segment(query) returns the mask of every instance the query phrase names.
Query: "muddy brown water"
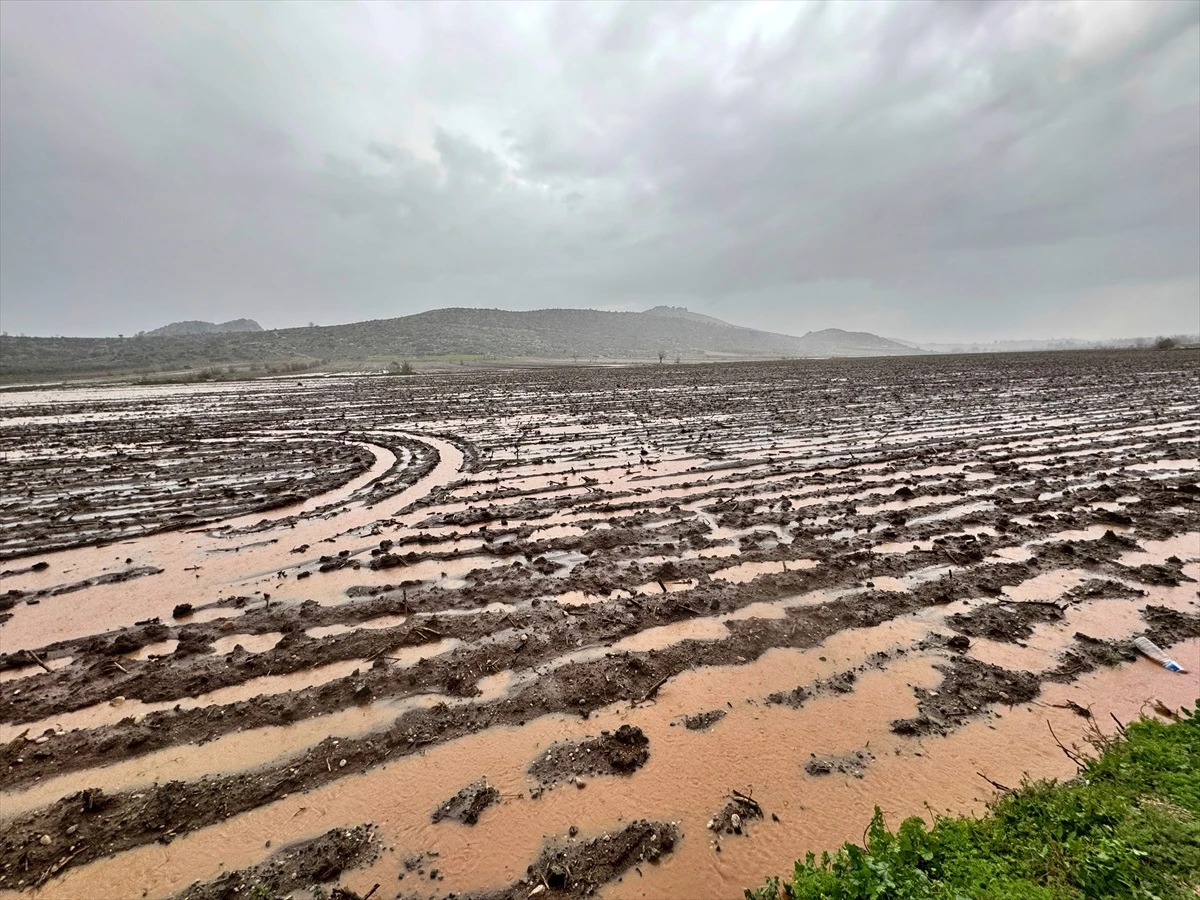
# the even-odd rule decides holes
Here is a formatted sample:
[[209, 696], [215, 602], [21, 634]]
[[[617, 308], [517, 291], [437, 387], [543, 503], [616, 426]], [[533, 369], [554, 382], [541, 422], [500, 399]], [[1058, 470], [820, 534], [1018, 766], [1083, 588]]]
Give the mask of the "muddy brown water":
[[[663, 861], [603, 887], [603, 897], [731, 897], [799, 857], [858, 838], [876, 803], [894, 824], [902, 815], [981, 811], [996, 782], [1073, 774], [1045, 727], [1078, 742], [1086, 724], [1065, 701], [1125, 720], [1200, 696], [1200, 508], [1193, 489], [1200, 451], [1200, 408], [1190, 393], [1200, 354], [1059, 354], [996, 360], [767, 364], [665, 371], [579, 370], [409, 380], [357, 378], [174, 390], [93, 388], [0, 395], [0, 446], [18, 452], [37, 434], [48, 452], [78, 454], [162, 438], [130, 428], [150, 404], [162, 416], [281, 445], [340, 439], [371, 458], [352, 478], [275, 509], [138, 537], [114, 514], [108, 543], [27, 555], [1, 564], [0, 591], [18, 591], [0, 626], [1, 741], [12, 786], [0, 789], [0, 894], [24, 888], [62, 858], [71, 858], [34, 894], [47, 897], [158, 897], [262, 861], [274, 848], [339, 827], [376, 822], [385, 852], [369, 867], [344, 873], [340, 883], [363, 894], [376, 882], [431, 896], [496, 887], [520, 878], [547, 836], [597, 835], [636, 818], [677, 822], [684, 837]], [[192, 824], [184, 816], [165, 845], [137, 832], [115, 856], [88, 851], [85, 836], [36, 832], [64, 796], [97, 786], [115, 797], [154, 797], [166, 784], [301, 770], [318, 753], [323, 777], [262, 802]], [[943, 736], [901, 737], [890, 723], [918, 715], [916, 688], [939, 691], [955, 614], [1030, 603], [1059, 604], [1061, 612], [1035, 621], [1021, 639], [973, 636], [965, 656], [1042, 680], [1039, 694], [1026, 704], [982, 703]], [[551, 743], [584, 739], [629, 723], [649, 736], [649, 762], [630, 776], [598, 776], [532, 796], [527, 765]], [[546, 711], [341, 767], [340, 753], [429, 711], [502, 709], [553, 679], [558, 700]], [[1176, 676], [1143, 659], [1060, 675], [1078, 633], [1122, 647], [1163, 616], [1174, 612], [1171, 654], [1192, 671]], [[663, 682], [609, 703], [575, 675], [583, 665], [623, 680], [627, 659], [655, 661], [686, 649]], [[474, 827], [428, 818], [455, 791], [484, 777], [502, 793]], [[715, 835], [705, 827], [735, 788], [779, 817], [751, 823], [747, 836]], [[405, 854], [437, 849], [442, 882], [397, 881]], [[87, 467], [33, 468], [47, 489], [89, 491]], [[862, 776], [806, 773], [808, 759], [863, 752]], [[170, 487], [149, 480], [120, 500], [128, 508], [156, 509]], [[155, 739], [124, 754], [99, 752], [107, 738], [149, 728]], [[706, 730], [684, 729], [682, 717], [718, 708], [727, 714]], [[153, 673], [174, 692], [146, 702], [134, 691]], [[172, 723], [207, 709], [207, 723], [172, 741]], [[807, 685], [816, 694], [796, 708], [765, 699]], [[163, 572], [50, 592], [146, 566]], [[358, 656], [335, 645], [377, 638], [378, 648]], [[100, 700], [75, 707], [68, 700], [83, 685]], [[298, 705], [281, 721], [264, 716], [292, 697]], [[852, 669], [845, 691], [818, 687]], [[973, 391], [1002, 381], [1028, 390]], [[907, 406], [888, 400], [902, 383]], [[384, 552], [400, 562], [371, 569]]]

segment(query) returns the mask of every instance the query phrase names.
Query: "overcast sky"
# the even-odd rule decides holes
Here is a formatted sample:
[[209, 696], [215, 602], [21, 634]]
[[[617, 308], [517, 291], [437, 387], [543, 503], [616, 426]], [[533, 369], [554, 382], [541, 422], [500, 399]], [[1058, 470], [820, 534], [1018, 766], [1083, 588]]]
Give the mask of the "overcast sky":
[[837, 326], [912, 340], [1133, 336], [1200, 330], [1200, 4], [1196, 0], [1072, 3], [620, 3], [66, 2], [5, 0], [0, 18], [0, 320], [9, 333], [88, 335], [128, 333], [182, 319], [256, 318], [265, 328], [397, 316], [443, 306], [640, 308], [679, 304], [740, 324], [792, 333]]

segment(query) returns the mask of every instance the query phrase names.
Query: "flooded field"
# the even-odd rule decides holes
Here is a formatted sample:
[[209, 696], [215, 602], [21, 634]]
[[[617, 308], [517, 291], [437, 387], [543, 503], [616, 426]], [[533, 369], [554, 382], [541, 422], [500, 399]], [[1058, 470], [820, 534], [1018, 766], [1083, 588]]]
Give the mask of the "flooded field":
[[[981, 810], [998, 783], [1074, 774], [1046, 725], [1065, 743], [1081, 741], [1089, 710], [1101, 724], [1169, 711], [1200, 697], [1200, 353], [1188, 351], [912, 358], [307, 379], [161, 387], [102, 386], [0, 393], [0, 895], [58, 898], [235, 897], [268, 880], [285, 894], [336, 881], [352, 897], [498, 897], [729, 898], [801, 856], [859, 839], [876, 803], [888, 818]], [[1133, 652], [1135, 636], [1147, 635], [1190, 670], [1176, 675]]]

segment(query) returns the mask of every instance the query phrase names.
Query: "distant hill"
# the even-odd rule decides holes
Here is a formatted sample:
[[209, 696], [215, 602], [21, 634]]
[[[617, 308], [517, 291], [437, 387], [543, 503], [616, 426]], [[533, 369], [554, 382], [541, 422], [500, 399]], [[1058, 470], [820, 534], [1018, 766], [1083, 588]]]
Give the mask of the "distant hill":
[[658, 306], [645, 311], [645, 315], [667, 318], [681, 319], [729, 328], [736, 327], [722, 320], [709, 316], [693, 312], [683, 307]]
[[657, 360], [661, 358], [705, 359], [904, 355], [924, 352], [874, 335], [828, 330], [799, 337], [739, 327], [677, 308], [662, 307], [646, 312], [612, 312], [576, 309], [553, 309], [519, 312], [494, 309], [443, 308], [405, 317], [331, 326], [166, 336], [144, 335], [132, 338], [50, 338], [0, 337], [0, 380], [29, 380], [66, 375], [163, 371], [246, 363], [260, 364], [301, 358], [342, 362], [472, 356], [487, 359]]
[[865, 332], [852, 332], [832, 328], [808, 333], [798, 339], [809, 352], [815, 355], [844, 356], [897, 355], [911, 354], [920, 350], [906, 344]]
[[260, 332], [264, 330], [255, 320], [243, 318], [218, 324], [204, 321], [194, 320], [175, 322], [151, 331], [145, 332], [143, 336], [152, 337], [170, 337], [187, 335], [232, 333], [243, 332]]

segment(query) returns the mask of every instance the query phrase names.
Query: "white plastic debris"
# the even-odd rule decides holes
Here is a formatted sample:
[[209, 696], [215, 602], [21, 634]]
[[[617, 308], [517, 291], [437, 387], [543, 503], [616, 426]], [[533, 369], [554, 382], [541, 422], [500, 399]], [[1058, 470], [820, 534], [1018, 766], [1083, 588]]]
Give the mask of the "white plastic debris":
[[1186, 669], [1169, 657], [1155, 644], [1142, 635], [1134, 640], [1135, 647], [1147, 657], [1159, 663], [1169, 671], [1180, 673], [1186, 673]]

